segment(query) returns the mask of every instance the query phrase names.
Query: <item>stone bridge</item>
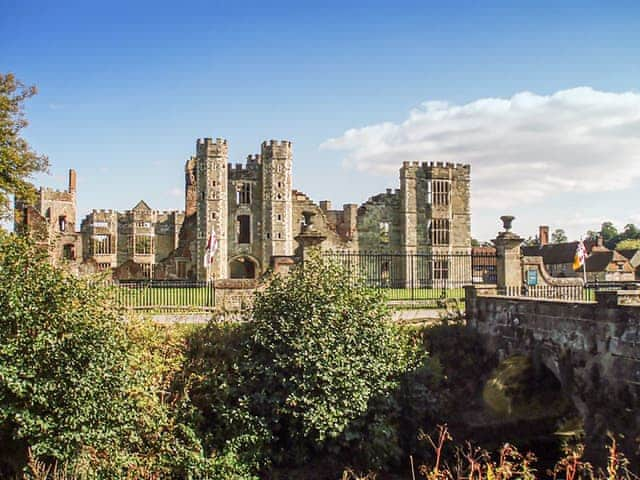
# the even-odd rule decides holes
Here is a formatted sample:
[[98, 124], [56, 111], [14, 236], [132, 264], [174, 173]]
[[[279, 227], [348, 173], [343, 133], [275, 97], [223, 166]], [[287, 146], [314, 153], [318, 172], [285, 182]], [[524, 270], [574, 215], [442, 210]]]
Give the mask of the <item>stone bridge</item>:
[[467, 323], [480, 333], [488, 350], [493, 352], [501, 359], [514, 355], [529, 355], [535, 364], [543, 364], [555, 375], [583, 418], [585, 427], [587, 456], [599, 463], [603, 460], [607, 431], [623, 435], [622, 448], [637, 466], [640, 428], [640, 291], [601, 292], [597, 294], [595, 302], [564, 301], [547, 299], [499, 296], [496, 286], [467, 287], [466, 308]]

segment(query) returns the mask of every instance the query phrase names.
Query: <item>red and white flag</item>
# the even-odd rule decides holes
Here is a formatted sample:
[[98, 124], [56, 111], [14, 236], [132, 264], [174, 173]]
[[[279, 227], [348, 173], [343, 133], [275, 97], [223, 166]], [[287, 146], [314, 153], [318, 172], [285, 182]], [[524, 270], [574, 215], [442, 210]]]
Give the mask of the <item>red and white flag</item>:
[[218, 241], [214, 230], [212, 227], [211, 233], [208, 239], [204, 257], [204, 268], [208, 268], [212, 262], [216, 251], [218, 246]]
[[585, 265], [586, 260], [587, 256], [587, 251], [583, 242], [579, 240], [577, 247], [574, 257], [573, 266], [574, 271], [576, 271]]

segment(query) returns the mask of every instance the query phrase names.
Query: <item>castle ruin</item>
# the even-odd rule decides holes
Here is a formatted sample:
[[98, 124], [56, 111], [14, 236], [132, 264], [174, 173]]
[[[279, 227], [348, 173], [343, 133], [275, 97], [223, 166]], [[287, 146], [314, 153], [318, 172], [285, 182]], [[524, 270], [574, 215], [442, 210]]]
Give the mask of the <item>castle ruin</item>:
[[[185, 164], [185, 211], [155, 211], [142, 200], [130, 211], [94, 210], [83, 219], [79, 230], [75, 229], [76, 207], [76, 173], [70, 170], [68, 190], [62, 192], [41, 188], [35, 206], [16, 201], [15, 231], [33, 236], [48, 249], [53, 261], [70, 263], [80, 269], [112, 270], [115, 279], [168, 279], [203, 280], [237, 278], [258, 278], [274, 265], [276, 259], [299, 256], [300, 251], [296, 237], [308, 221], [326, 239], [321, 245], [322, 250], [358, 253], [363, 252], [411, 255], [429, 253], [434, 254], [469, 253], [471, 248], [470, 221], [470, 165], [456, 164], [403, 162], [400, 171], [400, 188], [373, 196], [362, 205], [346, 204], [339, 210], [333, 209], [329, 201], [315, 203], [303, 193], [293, 189], [292, 169], [293, 153], [291, 142], [270, 140], [262, 143], [259, 154], [249, 155], [244, 164], [229, 164], [227, 139], [197, 139], [195, 154]], [[204, 260], [207, 241], [213, 231], [219, 245], [210, 266], [205, 269]], [[405, 261], [402, 268], [410, 267]]]

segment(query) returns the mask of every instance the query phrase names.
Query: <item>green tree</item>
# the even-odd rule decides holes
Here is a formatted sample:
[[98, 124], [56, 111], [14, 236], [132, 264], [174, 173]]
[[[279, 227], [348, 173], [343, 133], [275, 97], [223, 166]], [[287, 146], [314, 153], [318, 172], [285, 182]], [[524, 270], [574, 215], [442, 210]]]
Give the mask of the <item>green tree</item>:
[[540, 241], [538, 237], [536, 236], [529, 236], [528, 238], [524, 240], [523, 244], [526, 246], [538, 246], [540, 245]]
[[629, 224], [625, 225], [624, 230], [621, 236], [623, 240], [635, 240], [640, 239], [640, 229], [639, 229], [633, 224]]
[[601, 235], [605, 245], [608, 248], [614, 248], [616, 244], [619, 240], [619, 233], [616, 227], [615, 227], [611, 221], [607, 221], [602, 223], [600, 231], [600, 235]]
[[552, 243], [562, 243], [567, 241], [567, 237], [565, 232], [564, 230], [559, 228], [559, 229], [554, 230], [553, 234], [552, 232], [551, 239]]
[[[232, 445], [245, 455], [258, 452], [248, 460], [264, 467], [269, 461], [276, 465], [304, 465], [313, 458], [330, 458], [353, 465], [359, 463], [373, 469], [400, 457], [397, 428], [400, 409], [396, 393], [401, 385], [403, 376], [422, 365], [421, 349], [390, 321], [385, 301], [378, 292], [353, 279], [341, 266], [312, 257], [286, 277], [275, 277], [255, 301], [251, 322], [231, 333], [214, 326], [203, 345], [217, 344], [218, 348], [195, 362], [201, 378], [195, 378], [191, 396], [204, 414], [205, 429], [211, 432], [215, 447]], [[197, 364], [216, 353], [214, 365]]]
[[28, 180], [32, 174], [48, 170], [48, 157], [36, 153], [22, 137], [22, 131], [28, 124], [24, 114], [24, 101], [36, 94], [36, 88], [32, 86], [28, 87], [18, 81], [12, 73], [4, 74], [0, 73], [0, 220], [10, 218], [12, 213], [11, 202], [11, 197], [15, 196], [27, 200], [32, 200], [34, 193], [34, 187]]
[[[171, 410], [158, 394], [166, 388], [166, 372], [176, 370], [175, 364], [159, 365], [154, 358], [166, 355], [176, 345], [161, 338], [152, 345], [150, 332], [126, 325], [109, 289], [98, 288], [49, 264], [44, 255], [25, 238], [0, 232], [0, 446], [0, 477], [16, 472], [26, 464], [28, 448], [38, 460], [48, 464], [59, 463], [73, 469], [82, 468], [78, 478], [244, 478], [242, 469], [232, 456], [206, 457], [193, 429], [182, 420], [190, 409], [184, 399], [173, 399], [182, 408]], [[143, 337], [147, 343], [134, 346], [131, 341]]]
[[640, 249], [640, 239], [626, 239], [617, 243], [615, 248], [616, 250], [635, 249]]

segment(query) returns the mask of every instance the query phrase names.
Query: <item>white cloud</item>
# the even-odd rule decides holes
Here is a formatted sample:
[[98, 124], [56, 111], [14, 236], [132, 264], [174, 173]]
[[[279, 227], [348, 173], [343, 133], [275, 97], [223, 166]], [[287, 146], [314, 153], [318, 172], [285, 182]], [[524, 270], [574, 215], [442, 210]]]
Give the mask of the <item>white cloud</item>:
[[473, 205], [496, 208], [538, 201], [558, 193], [575, 191], [602, 192], [625, 188], [640, 177], [640, 94], [631, 92], [621, 93], [601, 92], [588, 87], [579, 87], [544, 96], [528, 92], [517, 93], [510, 98], [483, 98], [461, 106], [433, 100], [410, 112], [403, 123], [382, 123], [346, 131], [342, 136], [325, 141], [320, 148], [346, 152], [344, 162], [346, 166], [382, 174], [397, 173], [401, 161], [436, 161], [472, 164]]

